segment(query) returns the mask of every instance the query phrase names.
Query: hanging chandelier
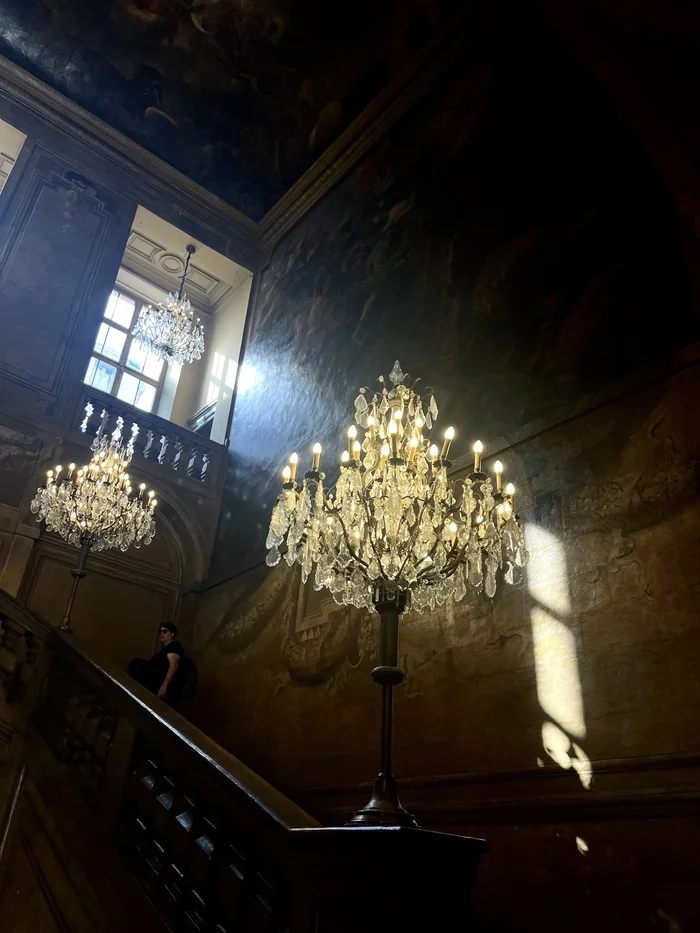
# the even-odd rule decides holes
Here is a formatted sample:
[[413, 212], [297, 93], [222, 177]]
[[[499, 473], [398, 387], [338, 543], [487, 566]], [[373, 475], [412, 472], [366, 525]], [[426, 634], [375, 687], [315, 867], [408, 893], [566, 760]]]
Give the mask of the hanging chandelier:
[[411, 387], [397, 360], [390, 374], [390, 388], [380, 376], [381, 389], [368, 401], [364, 388], [356, 399], [354, 422], [347, 431], [348, 448], [342, 453], [338, 480], [329, 486], [320, 468], [321, 444], [314, 445], [312, 469], [297, 483], [298, 454], [294, 453], [283, 471], [283, 487], [272, 514], [267, 541], [267, 564], [274, 567], [281, 559], [280, 545], [286, 545], [285, 558], [289, 565], [299, 563], [304, 584], [314, 571], [314, 588], [327, 588], [338, 604], [378, 610], [380, 617], [380, 664], [371, 675], [383, 688], [381, 768], [370, 803], [355, 814], [350, 823], [416, 826], [414, 819], [400, 805], [391, 766], [393, 690], [405, 678], [398, 666], [398, 620], [405, 608], [420, 612], [434, 609], [449, 599], [461, 601], [470, 589], [494, 597], [500, 572], [507, 583], [515, 583], [527, 560], [523, 531], [514, 512], [515, 486], [503, 483], [503, 464], [494, 463], [494, 480], [482, 470], [483, 443], [475, 442], [473, 470], [465, 478], [450, 480], [449, 450], [456, 434], [453, 427], [446, 428], [440, 449], [427, 435], [439, 413], [433, 393], [418, 394], [416, 380]]
[[150, 545], [155, 533], [154, 511], [157, 503], [153, 489], [146, 495], [146, 484], [142, 483], [136, 491], [132, 488], [127, 468], [132, 458], [139, 426], [133, 425], [128, 443], [124, 446], [122, 438], [123, 418], [119, 417], [111, 436], [103, 432], [108, 413], [102, 412], [102, 423], [92, 444], [93, 455], [90, 463], [75, 472], [75, 464], [71, 462], [65, 475], [60, 465], [47, 473], [46, 484], [38, 489], [29, 507], [38, 522], [44, 521], [48, 530], [59, 534], [70, 543], [81, 548], [78, 565], [72, 572], [74, 583], [61, 629], [70, 632], [70, 615], [80, 579], [86, 575], [85, 568], [90, 551], [117, 548], [125, 552], [132, 546]]
[[138, 320], [133, 332], [134, 339], [140, 343], [160, 359], [167, 363], [174, 362], [185, 364], [200, 359], [204, 351], [204, 330], [199, 317], [195, 319], [190, 301], [184, 293], [185, 283], [188, 275], [191, 257], [196, 251], [194, 246], [190, 244], [187, 248], [187, 254], [180, 286], [177, 295], [170, 293], [165, 300], [154, 307], [150, 305], [141, 310]]

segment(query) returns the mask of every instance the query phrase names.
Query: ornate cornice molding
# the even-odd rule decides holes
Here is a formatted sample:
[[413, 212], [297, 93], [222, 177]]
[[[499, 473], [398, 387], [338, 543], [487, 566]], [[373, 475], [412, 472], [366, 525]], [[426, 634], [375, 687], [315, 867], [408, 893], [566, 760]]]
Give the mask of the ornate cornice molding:
[[[140, 185], [150, 188], [161, 197], [175, 203], [189, 215], [228, 239], [234, 259], [253, 271], [259, 266], [256, 244], [259, 225], [146, 149], [6, 58], [0, 55], [0, 92], [46, 122], [69, 134], [134, 177]], [[212, 243], [212, 248], [219, 249], [218, 243]]]
[[438, 36], [408, 63], [385, 87], [260, 221], [258, 245], [261, 252], [266, 255], [349, 171], [396, 122], [448, 69], [464, 52], [479, 39], [488, 16], [488, 7], [477, 0], [470, 0], [458, 10]]

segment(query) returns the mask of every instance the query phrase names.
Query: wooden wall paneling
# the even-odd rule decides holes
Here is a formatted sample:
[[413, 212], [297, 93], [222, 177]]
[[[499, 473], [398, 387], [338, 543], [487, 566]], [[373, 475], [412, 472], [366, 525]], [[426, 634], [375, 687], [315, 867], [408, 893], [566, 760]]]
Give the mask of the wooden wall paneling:
[[[164, 568], [145, 568], [137, 556], [107, 553], [91, 555], [86, 579], [81, 583], [73, 614], [73, 628], [96, 655], [125, 669], [130, 659], [136, 656], [148, 657], [154, 652], [159, 624], [176, 618], [179, 599], [179, 581]], [[44, 537], [36, 546], [25, 575], [20, 596], [26, 604], [52, 624], [57, 625], [62, 617], [72, 582], [70, 571], [75, 563], [77, 551], [50, 537]]]
[[[0, 347], [1, 405], [4, 410], [22, 410], [45, 419], [53, 418], [64, 380], [78, 382], [87, 363], [104, 302], [114, 281], [133, 216], [134, 206], [120, 194], [78, 171], [72, 163], [37, 143], [0, 228], [0, 308], [3, 316], [4, 338]], [[95, 329], [87, 323], [92, 317]]]

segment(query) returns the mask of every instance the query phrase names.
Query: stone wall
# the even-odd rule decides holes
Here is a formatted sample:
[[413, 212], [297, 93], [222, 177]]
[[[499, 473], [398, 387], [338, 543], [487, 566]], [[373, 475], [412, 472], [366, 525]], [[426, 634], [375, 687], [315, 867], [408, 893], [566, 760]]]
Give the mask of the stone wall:
[[192, 714], [220, 742], [314, 812], [335, 822], [361, 802], [377, 766], [379, 695], [368, 675], [376, 659], [377, 621], [301, 586], [296, 570], [261, 567], [266, 529], [285, 457], [322, 441], [327, 474], [332, 476], [359, 385], [368, 385], [398, 357], [406, 370], [432, 383], [442, 410], [438, 424], [457, 426], [456, 454], [478, 435], [513, 478], [532, 556], [523, 585], [499, 590], [493, 602], [478, 594], [427, 616], [402, 619], [400, 657], [408, 677], [397, 698], [396, 770], [406, 781], [403, 796], [425, 825], [485, 835], [493, 846], [483, 865], [478, 894], [483, 915], [511, 930], [691, 930], [698, 921], [691, 822], [697, 823], [699, 632], [697, 622], [700, 436], [694, 405], [700, 384], [693, 286], [697, 244], [641, 155], [599, 98], [527, 17], [501, 22], [496, 17], [471, 35], [464, 59], [277, 248], [262, 278], [245, 362], [259, 374], [256, 385], [236, 402], [230, 469], [210, 588], [201, 596], [195, 626], [201, 682]]

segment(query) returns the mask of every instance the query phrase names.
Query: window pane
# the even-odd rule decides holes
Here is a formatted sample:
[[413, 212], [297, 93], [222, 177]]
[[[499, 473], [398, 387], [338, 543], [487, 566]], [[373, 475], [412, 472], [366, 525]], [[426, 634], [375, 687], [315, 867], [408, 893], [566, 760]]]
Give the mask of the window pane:
[[117, 370], [115, 366], [93, 357], [90, 361], [84, 381], [85, 383], [105, 392], [111, 392]]
[[111, 359], [118, 361], [121, 356], [126, 338], [126, 333], [103, 323], [100, 328], [97, 340], [95, 344], [95, 352], [99, 353]]
[[214, 401], [218, 399], [219, 391], [219, 387], [214, 382], [210, 382], [208, 387], [207, 396], [207, 400], [206, 404], [209, 404]]
[[154, 380], [159, 380], [163, 366], [163, 361], [150, 352], [147, 357], [144, 369], [144, 375]]
[[110, 320], [113, 318], [114, 309], [119, 298], [119, 292], [113, 290], [110, 295], [104, 314], [104, 317]]
[[163, 364], [161, 360], [151, 353], [141, 344], [133, 340], [128, 351], [127, 362], [127, 366], [145, 375], [149, 378], [156, 380], [160, 378]]
[[134, 376], [124, 372], [117, 393], [118, 398], [130, 404], [134, 404], [140, 381]]
[[[125, 328], [130, 328], [133, 319], [135, 308], [135, 301], [132, 299], [118, 292], [113, 292], [105, 312], [105, 317], [117, 324]], [[113, 301], [115, 295], [117, 296], [116, 301]]]
[[143, 372], [148, 352], [146, 348], [141, 344], [135, 340], [130, 344], [126, 362], [128, 367], [138, 372]]
[[142, 410], [150, 412], [152, 410], [155, 399], [156, 391], [155, 387], [145, 382], [141, 381], [137, 391], [135, 403], [136, 407]]

